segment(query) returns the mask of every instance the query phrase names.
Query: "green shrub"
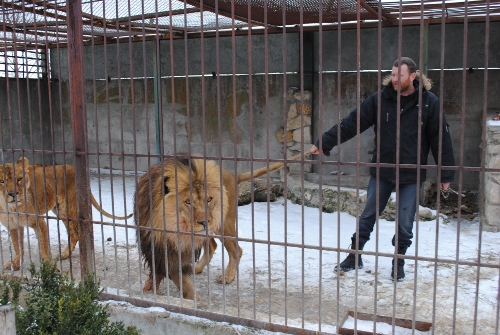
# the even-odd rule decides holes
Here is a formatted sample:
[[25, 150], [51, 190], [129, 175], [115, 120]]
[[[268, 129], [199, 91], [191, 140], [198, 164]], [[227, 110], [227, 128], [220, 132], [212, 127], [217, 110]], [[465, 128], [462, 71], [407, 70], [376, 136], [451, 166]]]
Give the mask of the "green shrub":
[[[21, 290], [21, 283], [12, 282], [8, 283], [13, 292], [12, 302], [16, 307], [16, 326], [18, 335], [93, 335], [97, 334], [112, 335], [134, 335], [140, 332], [134, 327], [125, 327], [122, 322], [109, 323], [108, 319], [110, 315], [107, 311], [105, 305], [99, 303], [98, 297], [102, 291], [99, 287], [99, 282], [95, 282], [94, 276], [88, 275], [86, 280], [77, 284], [66, 275], [62, 275], [57, 270], [57, 266], [48, 262], [44, 262], [38, 273], [32, 263], [30, 267], [31, 280], [26, 279], [22, 281], [22, 287], [26, 292], [24, 299], [25, 308], [19, 305], [19, 294]], [[2, 294], [1, 301], [8, 300], [9, 295], [7, 285], [5, 285], [7, 292]]]

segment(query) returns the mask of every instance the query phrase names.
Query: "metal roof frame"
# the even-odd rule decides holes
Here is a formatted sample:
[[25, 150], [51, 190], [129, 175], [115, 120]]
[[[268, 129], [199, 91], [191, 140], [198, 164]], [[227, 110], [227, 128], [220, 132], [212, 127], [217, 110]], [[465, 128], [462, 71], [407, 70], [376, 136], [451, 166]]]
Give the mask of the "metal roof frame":
[[[495, 1], [479, 0], [460, 1], [456, 0], [432, 0], [428, 1], [416, 0], [322, 0], [250, 0], [172, 0], [168, 1], [146, 0], [133, 3], [127, 0], [84, 0], [82, 4], [83, 40], [84, 44], [101, 44], [105, 42], [130, 41], [139, 41], [157, 39], [199, 38], [203, 33], [205, 37], [248, 34], [251, 29], [252, 34], [292, 32], [302, 30], [310, 31], [343, 29], [377, 27], [381, 21], [383, 26], [416, 25], [424, 19], [430, 24], [496, 21], [500, 21], [500, 3]], [[66, 1], [54, 0], [2, 0], [2, 14], [0, 18], [2, 29], [0, 33], [0, 49], [4, 51], [38, 49], [42, 50], [66, 45], [68, 38]]]

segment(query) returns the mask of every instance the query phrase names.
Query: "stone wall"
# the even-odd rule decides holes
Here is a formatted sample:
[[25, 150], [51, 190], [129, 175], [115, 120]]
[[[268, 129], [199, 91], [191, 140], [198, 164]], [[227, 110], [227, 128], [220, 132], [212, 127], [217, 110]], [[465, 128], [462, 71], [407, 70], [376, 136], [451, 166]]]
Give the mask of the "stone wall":
[[498, 121], [492, 119], [493, 115], [490, 114], [486, 123], [486, 147], [485, 168], [491, 169], [495, 169], [498, 171], [485, 173], [485, 183], [484, 208], [482, 213], [483, 225], [483, 229], [486, 231], [492, 231], [496, 232], [500, 231], [500, 120]]
[[[289, 104], [289, 108], [287, 116], [286, 125], [276, 131], [276, 135], [280, 143], [286, 143], [287, 149], [287, 157], [291, 157], [302, 152], [308, 152], [312, 144], [311, 123], [311, 114], [312, 110], [311, 103], [311, 92], [307, 91], [301, 91], [297, 88], [293, 87], [288, 89], [285, 96]], [[301, 171], [308, 172], [311, 170], [310, 164], [305, 164], [302, 171], [302, 164], [290, 164], [287, 170], [291, 173], [300, 173]]]

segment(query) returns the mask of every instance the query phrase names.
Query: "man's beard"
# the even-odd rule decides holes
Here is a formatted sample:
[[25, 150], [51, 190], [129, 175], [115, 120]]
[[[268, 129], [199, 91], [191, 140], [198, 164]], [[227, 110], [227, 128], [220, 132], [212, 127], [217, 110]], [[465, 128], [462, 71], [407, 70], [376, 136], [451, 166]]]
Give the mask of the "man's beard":
[[393, 86], [395, 90], [400, 92], [402, 95], [407, 92], [409, 91], [411, 83], [411, 82], [408, 78], [408, 80], [404, 82], [400, 82], [396, 87], [393, 82]]

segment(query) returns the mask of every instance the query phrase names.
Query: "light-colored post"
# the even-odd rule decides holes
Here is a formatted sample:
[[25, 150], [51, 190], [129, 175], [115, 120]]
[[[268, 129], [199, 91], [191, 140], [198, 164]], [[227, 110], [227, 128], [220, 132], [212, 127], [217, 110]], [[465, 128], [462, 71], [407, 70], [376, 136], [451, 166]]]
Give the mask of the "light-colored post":
[[0, 335], [15, 335], [16, 333], [15, 318], [15, 311], [14, 306], [10, 305], [3, 305], [1, 306], [0, 307]]

